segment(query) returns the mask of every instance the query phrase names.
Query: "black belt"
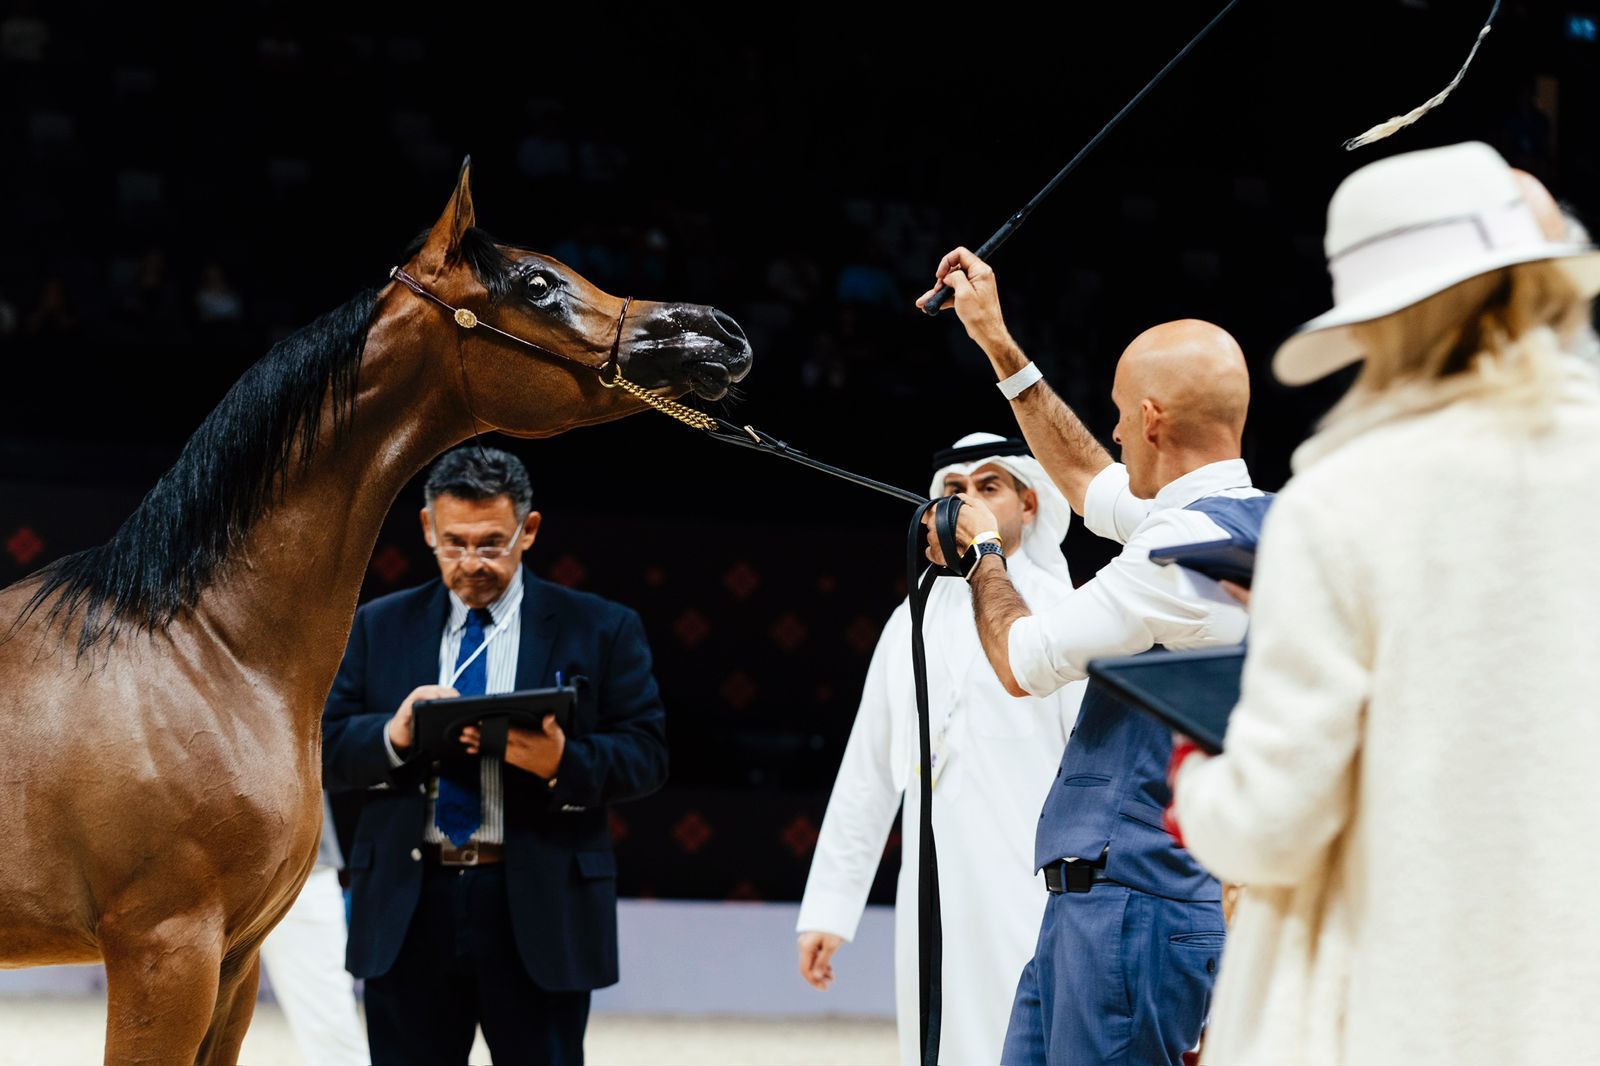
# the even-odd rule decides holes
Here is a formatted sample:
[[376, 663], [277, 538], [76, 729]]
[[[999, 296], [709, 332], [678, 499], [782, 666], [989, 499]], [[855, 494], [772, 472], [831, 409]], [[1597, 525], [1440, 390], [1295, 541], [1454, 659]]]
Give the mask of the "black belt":
[[502, 844], [470, 842], [459, 849], [448, 843], [440, 844], [427, 844], [424, 853], [432, 864], [442, 867], [451, 868], [493, 865], [504, 861], [504, 848]]
[[1052, 894], [1075, 893], [1087, 893], [1097, 883], [1117, 883], [1107, 876], [1103, 866], [1089, 864], [1081, 861], [1057, 860], [1045, 866], [1043, 870], [1047, 890]]

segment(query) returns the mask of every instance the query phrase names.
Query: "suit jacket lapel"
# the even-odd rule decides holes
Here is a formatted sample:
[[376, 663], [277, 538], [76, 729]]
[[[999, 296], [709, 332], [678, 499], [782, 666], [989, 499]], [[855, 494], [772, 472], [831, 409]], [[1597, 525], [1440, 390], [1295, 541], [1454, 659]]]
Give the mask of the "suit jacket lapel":
[[521, 625], [515, 684], [518, 690], [548, 687], [554, 683], [553, 677], [546, 675], [559, 626], [554, 604], [546, 592], [548, 585], [523, 568], [524, 596], [521, 608]]
[[418, 600], [417, 607], [419, 618], [417, 624], [407, 627], [404, 639], [408, 644], [403, 653], [408, 685], [412, 687], [439, 682], [441, 641], [444, 628], [449, 618], [449, 595], [442, 581], [436, 581]]

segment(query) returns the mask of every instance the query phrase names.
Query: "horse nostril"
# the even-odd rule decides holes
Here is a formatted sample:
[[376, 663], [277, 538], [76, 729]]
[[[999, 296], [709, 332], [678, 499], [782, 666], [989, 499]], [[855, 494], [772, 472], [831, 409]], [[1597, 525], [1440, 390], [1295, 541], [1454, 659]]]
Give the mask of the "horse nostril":
[[729, 315], [717, 309], [712, 309], [712, 316], [717, 325], [722, 329], [730, 341], [740, 345], [749, 345], [746, 336], [736, 321]]

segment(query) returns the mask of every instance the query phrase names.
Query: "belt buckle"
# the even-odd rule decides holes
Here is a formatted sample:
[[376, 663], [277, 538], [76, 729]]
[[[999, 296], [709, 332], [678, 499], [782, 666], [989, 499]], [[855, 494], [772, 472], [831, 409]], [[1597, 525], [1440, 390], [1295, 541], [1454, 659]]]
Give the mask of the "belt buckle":
[[467, 867], [476, 866], [479, 862], [479, 853], [477, 845], [471, 843], [459, 849], [445, 845], [440, 847], [440, 865], [450, 867]]

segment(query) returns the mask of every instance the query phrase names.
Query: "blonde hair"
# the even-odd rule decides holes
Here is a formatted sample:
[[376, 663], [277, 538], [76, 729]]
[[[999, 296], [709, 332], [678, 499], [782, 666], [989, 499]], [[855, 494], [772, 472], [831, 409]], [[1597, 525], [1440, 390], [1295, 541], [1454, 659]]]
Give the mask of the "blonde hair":
[[1471, 392], [1475, 384], [1508, 400], [1536, 401], [1550, 397], [1557, 379], [1564, 339], [1584, 320], [1589, 308], [1566, 273], [1551, 261], [1515, 265], [1471, 278], [1391, 315], [1348, 327], [1365, 350], [1363, 366], [1355, 384], [1326, 419], [1330, 423], [1404, 386], [1423, 387], [1451, 382]]

